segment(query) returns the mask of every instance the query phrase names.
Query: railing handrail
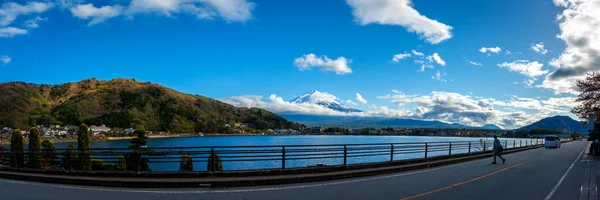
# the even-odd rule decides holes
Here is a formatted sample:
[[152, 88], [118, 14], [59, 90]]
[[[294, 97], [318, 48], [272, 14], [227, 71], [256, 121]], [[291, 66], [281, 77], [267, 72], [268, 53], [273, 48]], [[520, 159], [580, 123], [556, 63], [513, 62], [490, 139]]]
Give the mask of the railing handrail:
[[[310, 147], [332, 147], [355, 146], [373, 146], [406, 145], [416, 145], [435, 144], [447, 144], [452, 143], [453, 145], [458, 144], [466, 144], [476, 142], [490, 141], [494, 139], [487, 139], [483, 140], [463, 141], [451, 141], [429, 142], [410, 142], [388, 143], [354, 143], [346, 144], [342, 143], [338, 144], [324, 144], [292, 145], [252, 145], [230, 146], [223, 145], [209, 146], [186, 146], [162, 147], [140, 148], [142, 149], [165, 150], [190, 149], [206, 149], [217, 148], [221, 149], [236, 148], [279, 148], [283, 147], [287, 148]], [[130, 148], [118, 147], [120, 148], [91, 148], [88, 150], [133, 150]], [[501, 140], [502, 142], [507, 141], [521, 141], [517, 139], [513, 139], [511, 140]], [[58, 151], [69, 150], [67, 149], [54, 149]], [[524, 140], [540, 140], [538, 139], [521, 139]], [[77, 148], [71, 150], [77, 151]]]

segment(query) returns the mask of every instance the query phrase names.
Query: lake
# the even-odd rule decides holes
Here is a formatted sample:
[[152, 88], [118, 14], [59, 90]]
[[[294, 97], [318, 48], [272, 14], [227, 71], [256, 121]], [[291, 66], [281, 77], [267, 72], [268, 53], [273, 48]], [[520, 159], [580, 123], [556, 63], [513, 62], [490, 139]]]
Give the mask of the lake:
[[[194, 137], [154, 138], [148, 140], [148, 148], [171, 147], [214, 146], [262, 146], [273, 145], [277, 146], [288, 145], [312, 145], [335, 144], [357, 144], [380, 143], [401, 143], [471, 141], [475, 144], [482, 140], [488, 141], [487, 145], [491, 143], [492, 138], [442, 137], [414, 136], [351, 136], [301, 135], [296, 135], [292, 136], [216, 136]], [[271, 160], [269, 161], [255, 161], [249, 162], [245, 161], [227, 162], [223, 162], [224, 170], [243, 170], [277, 168], [281, 168], [281, 160]], [[320, 163], [327, 165], [338, 165], [344, 162], [342, 158], [325, 158], [323, 159], [297, 160], [291, 160], [286, 161], [286, 168], [313, 166]], [[382, 162], [390, 159], [389, 153], [385, 155], [348, 157], [347, 164], [373, 162]], [[93, 141], [91, 145], [94, 148], [127, 148], [129, 145], [129, 140], [112, 140], [110, 141]], [[172, 163], [149, 163], [153, 171], [179, 171], [179, 162]], [[395, 160], [418, 158], [424, 157], [424, 153], [412, 153], [410, 154], [403, 154], [395, 156]], [[200, 162], [194, 162], [194, 171], [205, 171], [207, 163], [205, 159]], [[444, 155], [448, 154], [447, 147], [446, 150], [430, 152], [428, 156]], [[65, 149], [69, 143], [55, 143], [57, 149]], [[451, 152], [454, 153], [466, 153], [466, 149], [458, 149]], [[514, 139], [504, 138], [500, 140], [522, 140], [520, 139]], [[507, 146], [512, 148], [512, 142]], [[195, 156], [208, 156], [198, 154]], [[174, 157], [175, 161], [180, 157]], [[228, 150], [222, 147], [221, 150]], [[488, 150], [492, 146], [488, 145]], [[473, 151], [478, 151], [474, 147]]]

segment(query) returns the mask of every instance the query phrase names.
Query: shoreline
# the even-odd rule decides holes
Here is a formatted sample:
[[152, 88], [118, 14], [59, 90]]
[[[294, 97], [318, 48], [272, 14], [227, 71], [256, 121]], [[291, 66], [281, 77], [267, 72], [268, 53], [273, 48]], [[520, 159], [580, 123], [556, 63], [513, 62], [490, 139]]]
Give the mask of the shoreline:
[[[194, 134], [182, 134], [160, 135], [149, 135], [148, 137], [149, 139], [162, 138], [175, 138], [192, 137], [215, 136], [258, 136], [260, 135], [238, 134], [220, 134], [216, 133], [214, 134], [206, 134], [202, 135]], [[105, 141], [126, 140], [130, 140], [136, 137], [134, 136], [125, 136], [123, 137], [107, 137], [101, 138], [97, 137], [97, 138], [92, 137], [91, 140], [92, 142], [97, 141]], [[47, 139], [51, 141], [53, 143], [70, 143], [77, 142], [77, 138], [73, 137], [64, 139], [59, 139], [52, 137], [48, 138], [44, 137], [45, 138], [41, 138], [42, 141]], [[0, 146], [6, 145], [10, 145], [10, 140], [6, 139], [7, 140], [0, 140]], [[28, 140], [24, 140], [24, 144], [28, 144]]]
[[[197, 137], [211, 137], [218, 136], [216, 137], [237, 136], [414, 136], [416, 135], [348, 135], [338, 134], [340, 135], [332, 134], [267, 134], [263, 135], [255, 134], [256, 135], [248, 134], [222, 134], [217, 133], [213, 134], [206, 134], [202, 135], [192, 134], [153, 135], [148, 136], [149, 139], [162, 138], [174, 138]], [[130, 140], [136, 137], [132, 136], [126, 136], [124, 137], [115, 137], [93, 138], [91, 140], [92, 142], [97, 141], [107, 141], [126, 140]], [[48, 139], [53, 143], [77, 143], [77, 138], [58, 139], [53, 137], [51, 138], [42, 138], [42, 140]], [[455, 136], [415, 136], [417, 137], [450, 137], [473, 138], [488, 138], [486, 137], [475, 137]], [[10, 140], [0, 140], [0, 146], [10, 145]], [[512, 138], [515, 139], [529, 139], [527, 138]], [[27, 140], [24, 140], [25, 144], [29, 144]], [[535, 138], [528, 138], [531, 139], [537, 139]]]

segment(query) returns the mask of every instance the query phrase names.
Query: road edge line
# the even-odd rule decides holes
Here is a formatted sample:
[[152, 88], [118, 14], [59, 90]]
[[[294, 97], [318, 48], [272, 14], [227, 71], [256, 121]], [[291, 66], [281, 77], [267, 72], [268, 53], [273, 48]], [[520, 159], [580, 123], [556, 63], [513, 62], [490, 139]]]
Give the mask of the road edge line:
[[590, 142], [589, 144], [585, 146], [585, 147], [578, 156], [573, 162], [561, 178], [544, 199], [545, 200], [550, 200], [556, 191], [560, 186], [568, 174], [572, 169], [575, 164], [576, 163], [578, 162], [581, 156], [591, 144]]

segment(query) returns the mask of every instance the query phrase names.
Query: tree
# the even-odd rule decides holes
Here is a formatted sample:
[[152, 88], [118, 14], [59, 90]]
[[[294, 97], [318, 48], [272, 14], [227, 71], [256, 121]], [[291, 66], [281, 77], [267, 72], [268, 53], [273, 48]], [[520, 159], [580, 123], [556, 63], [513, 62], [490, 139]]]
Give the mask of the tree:
[[11, 165], [18, 168], [19, 167], [23, 167], [24, 163], [23, 148], [24, 150], [24, 141], [23, 136], [20, 130], [16, 129], [12, 131], [11, 138], [11, 152], [13, 153], [13, 157]]
[[40, 139], [41, 135], [39, 129], [35, 127], [34, 127], [30, 129], [29, 142], [29, 167], [34, 168], [39, 168], [41, 167], [40, 163], [41, 153], [41, 143]]
[[[588, 119], [588, 117], [595, 117], [595, 130], [589, 133], [589, 137], [593, 140], [599, 139], [600, 134], [597, 129], [600, 128], [598, 122], [599, 124], [600, 105], [597, 103], [600, 102], [600, 73], [594, 72], [590, 74], [583, 80], [578, 80], [576, 84], [576, 90], [580, 93], [575, 101], [579, 103], [570, 111], [579, 117], [583, 119]], [[595, 142], [591, 148], [596, 149]]]
[[80, 166], [82, 170], [88, 170], [88, 171], [92, 169], [91, 157], [90, 146], [90, 138], [89, 127], [84, 124], [80, 124], [78, 132], [77, 130], [78, 142], [78, 147], [77, 145], [78, 152], [78, 156], [79, 166]]
[[73, 165], [73, 161], [75, 161], [77, 160], [77, 156], [74, 151], [75, 149], [74, 145], [70, 144], [69, 144], [67, 148], [63, 153], [63, 156], [61, 162], [61, 167], [66, 170], [73, 170], [74, 168], [78, 168]]
[[143, 130], [136, 130], [133, 132], [136, 137], [137, 138], [133, 138], [130, 142], [130, 144], [129, 148], [137, 150], [138, 149], [147, 145], [147, 141], [148, 137], [146, 136], [146, 132]]
[[578, 80], [576, 83], [576, 90], [580, 93], [575, 101], [580, 103], [574, 107], [571, 112], [583, 119], [587, 119], [590, 116], [595, 116], [596, 114], [593, 109], [595, 107], [600, 107], [598, 103], [600, 100], [600, 73], [594, 72], [590, 74], [583, 80]]
[[209, 156], [207, 166], [207, 171], [223, 171], [223, 167], [222, 162], [218, 154], [214, 153]]
[[125, 156], [121, 155], [119, 155], [116, 157], [117, 161], [116, 167], [118, 171], [125, 171], [127, 167], [126, 166], [126, 161]]
[[570, 134], [570, 136], [572, 139], [573, 140], [577, 140], [581, 135], [581, 134], [574, 132]]
[[182, 157], [180, 163], [180, 171], [189, 171], [187, 172], [193, 171], [194, 165], [193, 167], [193, 162], [192, 157], [188, 154], [182, 154]]
[[145, 153], [150, 153], [151, 151], [139, 149], [146, 146], [148, 137], [146, 136], [146, 132], [143, 130], [135, 130], [133, 133], [136, 137], [131, 140], [129, 148], [134, 150], [134, 152], [127, 156], [126, 160], [127, 164], [126, 163], [127, 170], [136, 171], [150, 171], [150, 168], [148, 164], [149, 158], [141, 157]]
[[48, 167], [55, 163], [54, 161], [57, 157], [54, 145], [50, 141], [46, 139], [41, 143], [42, 149], [42, 160], [44, 161], [42, 166], [44, 167]]

